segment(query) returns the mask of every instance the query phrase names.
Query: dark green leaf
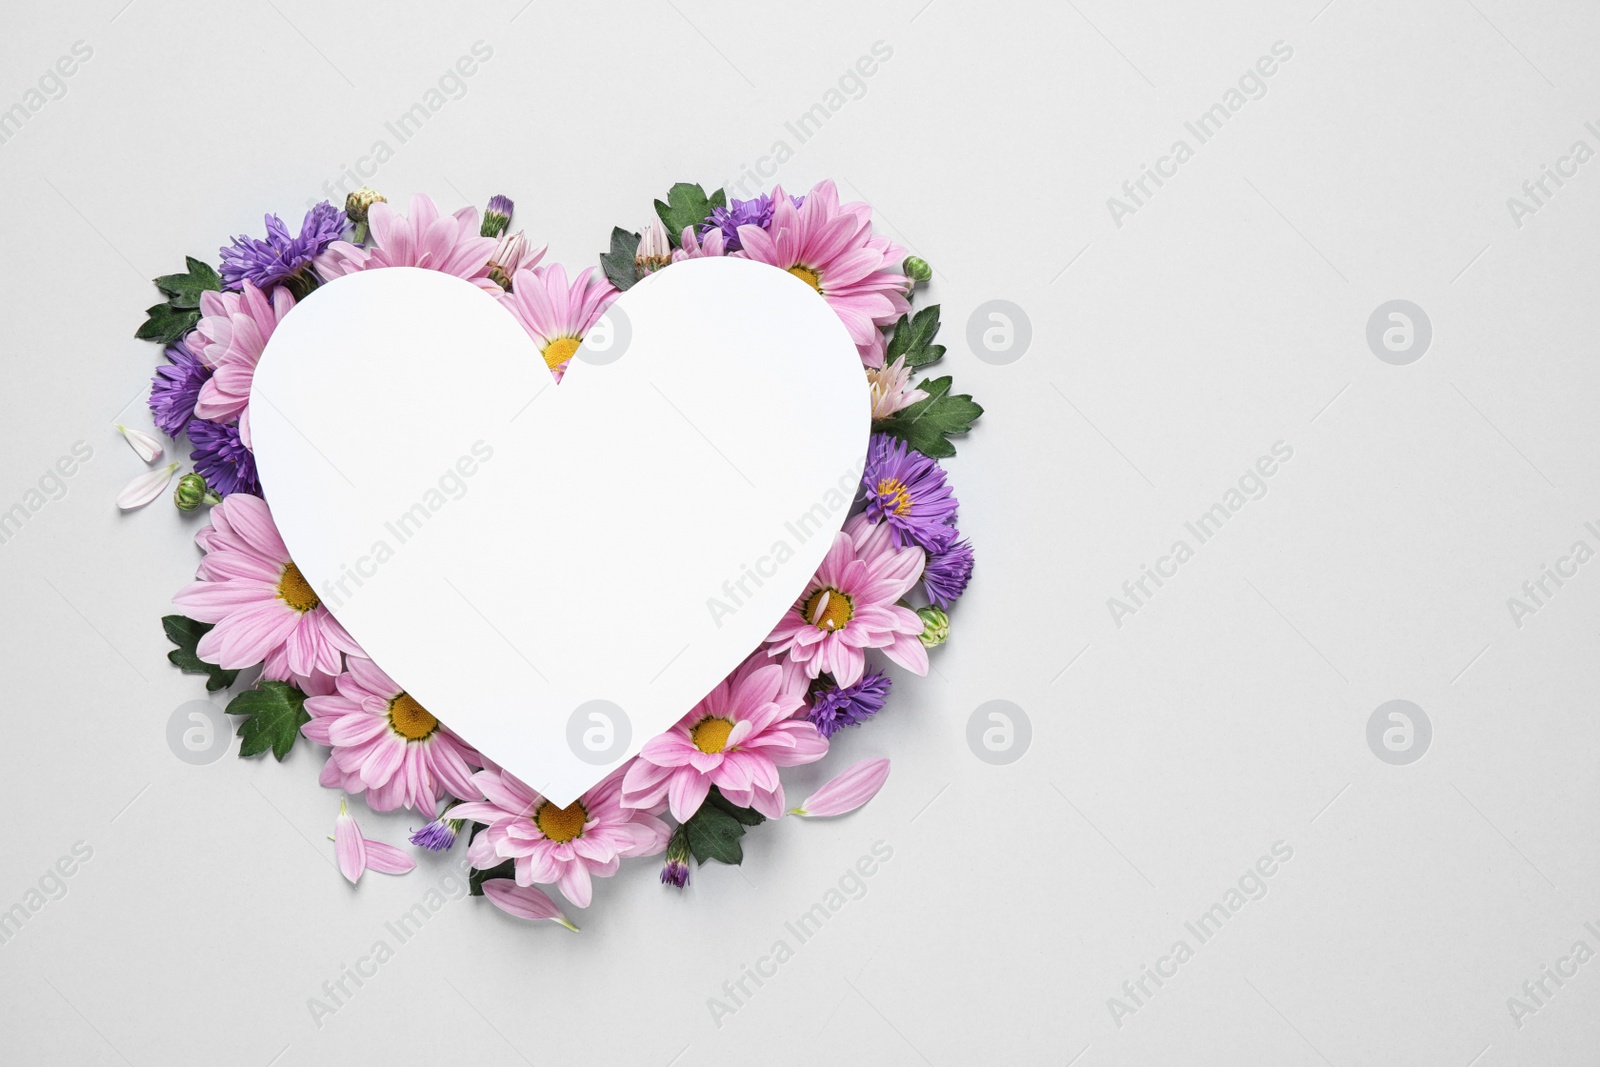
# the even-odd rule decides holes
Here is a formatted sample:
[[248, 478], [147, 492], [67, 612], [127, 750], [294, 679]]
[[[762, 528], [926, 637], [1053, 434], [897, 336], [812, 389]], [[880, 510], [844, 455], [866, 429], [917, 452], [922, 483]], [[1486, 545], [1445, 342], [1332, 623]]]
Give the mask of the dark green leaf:
[[734, 818], [745, 826], [754, 826], [766, 821], [766, 817], [752, 808], [736, 806], [724, 796], [714, 785], [708, 793], [707, 803], [713, 804]]
[[226, 709], [228, 714], [247, 717], [239, 725], [237, 733], [242, 740], [239, 756], [244, 757], [256, 756], [270, 749], [278, 760], [282, 761], [294, 745], [301, 726], [310, 721], [311, 715], [304, 710], [305, 694], [288, 682], [265, 680], [257, 688], [240, 694], [233, 699]]
[[195, 326], [201, 316], [197, 309], [179, 309], [162, 302], [147, 309], [147, 319], [136, 331], [135, 338], [166, 345], [175, 342]]
[[630, 232], [620, 227], [614, 227], [611, 234], [609, 252], [601, 254], [600, 260], [605, 277], [620, 291], [626, 291], [638, 281], [635, 264], [637, 251], [641, 238], [640, 234]]
[[721, 807], [709, 802], [709, 798], [684, 825], [691, 853], [701, 866], [711, 858], [726, 864], [738, 864], [742, 862], [742, 847], [739, 840], [746, 830], [740, 820]]
[[168, 298], [168, 302], [174, 309], [195, 309], [199, 307], [201, 294], [206, 291], [220, 291], [222, 287], [221, 277], [208, 263], [186, 256], [187, 273], [162, 276], [154, 279], [154, 283]]
[[940, 325], [940, 307], [936, 303], [921, 310], [914, 315], [904, 315], [897, 322], [886, 350], [885, 364], [893, 363], [899, 356], [904, 355], [908, 369], [929, 365], [941, 358], [946, 351], [945, 346], [932, 344]]
[[483, 896], [482, 885], [484, 881], [500, 878], [515, 879], [514, 860], [508, 859], [494, 867], [486, 870], [472, 869], [469, 875], [469, 891], [471, 896]]
[[205, 686], [209, 692], [225, 689], [232, 685], [239, 672], [235, 670], [226, 670], [200, 659], [195, 650], [200, 639], [213, 628], [212, 624], [202, 623], [181, 615], [170, 615], [162, 618], [162, 623], [167, 636], [177, 647], [168, 653], [169, 661], [187, 673], [203, 673], [209, 675]]
[[943, 458], [955, 455], [955, 448], [947, 437], [967, 432], [971, 425], [983, 412], [983, 408], [974, 402], [970, 395], [950, 395], [952, 378], [948, 376], [937, 379], [922, 381], [918, 387], [929, 394], [925, 399], [875, 424], [875, 428], [904, 440], [912, 448], [932, 458]]
[[667, 230], [673, 247], [681, 246], [681, 232], [685, 227], [702, 225], [712, 213], [712, 208], [726, 206], [725, 192], [719, 189], [708, 197], [699, 184], [679, 182], [671, 187], [667, 201], [655, 200], [654, 205], [657, 213]]

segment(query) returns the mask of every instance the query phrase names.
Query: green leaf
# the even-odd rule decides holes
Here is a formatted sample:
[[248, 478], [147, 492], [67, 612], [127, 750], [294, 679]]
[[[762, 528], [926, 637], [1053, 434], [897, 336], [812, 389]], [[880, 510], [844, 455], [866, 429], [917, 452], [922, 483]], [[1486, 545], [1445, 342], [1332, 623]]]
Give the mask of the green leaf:
[[952, 378], [948, 376], [932, 380], [925, 379], [917, 386], [929, 394], [926, 398], [886, 419], [876, 423], [875, 428], [905, 441], [912, 448], [931, 458], [945, 458], [957, 454], [948, 437], [965, 433], [984, 410], [968, 395], [950, 395]]
[[940, 306], [936, 304], [922, 309], [913, 316], [909, 314], [902, 316], [895, 325], [894, 331], [886, 349], [885, 364], [891, 364], [900, 356], [904, 355], [908, 369], [929, 365], [942, 357], [946, 350], [944, 346], [931, 343], [940, 328]]
[[605, 277], [620, 291], [626, 291], [638, 281], [635, 265], [637, 251], [641, 238], [640, 234], [630, 232], [620, 227], [614, 227], [611, 234], [609, 252], [601, 254], [600, 261]]
[[738, 864], [742, 862], [742, 847], [738, 841], [745, 831], [738, 819], [714, 804], [706, 803], [684, 824], [691, 853], [701, 866], [711, 858], [726, 864]]
[[162, 276], [154, 279], [154, 283], [168, 298], [168, 302], [173, 308], [186, 309], [195, 309], [199, 307], [201, 294], [206, 291], [220, 291], [222, 287], [221, 277], [208, 263], [186, 256], [187, 273]]
[[736, 806], [724, 796], [714, 785], [708, 793], [707, 802], [713, 804], [734, 818], [744, 826], [754, 826], [766, 821], [766, 816], [752, 808]]
[[654, 201], [656, 212], [666, 228], [673, 247], [681, 247], [681, 233], [684, 227], [702, 225], [711, 214], [713, 208], [727, 206], [724, 190], [718, 189], [708, 197], [699, 184], [679, 182], [671, 187], [666, 203], [660, 200]]
[[515, 879], [514, 860], [508, 859], [494, 867], [486, 870], [472, 869], [469, 874], [469, 893], [473, 896], [484, 896], [482, 886], [484, 881], [502, 878]]
[[137, 339], [148, 340], [164, 345], [172, 344], [193, 328], [200, 318], [200, 312], [196, 309], [180, 309], [162, 302], [147, 309], [147, 319], [134, 334]]
[[168, 653], [168, 660], [187, 673], [203, 673], [208, 675], [206, 689], [212, 692], [225, 689], [232, 685], [239, 672], [235, 670], [225, 670], [198, 657], [196, 647], [200, 639], [213, 628], [212, 624], [202, 623], [181, 615], [170, 615], [162, 618], [162, 623], [168, 639], [177, 647]]
[[301, 726], [310, 721], [311, 715], [304, 710], [305, 694], [288, 682], [267, 680], [261, 682], [257, 688], [240, 694], [233, 699], [226, 709], [228, 714], [247, 717], [239, 725], [237, 734], [242, 740], [239, 757], [256, 756], [270, 749], [278, 760], [282, 761], [294, 745]]

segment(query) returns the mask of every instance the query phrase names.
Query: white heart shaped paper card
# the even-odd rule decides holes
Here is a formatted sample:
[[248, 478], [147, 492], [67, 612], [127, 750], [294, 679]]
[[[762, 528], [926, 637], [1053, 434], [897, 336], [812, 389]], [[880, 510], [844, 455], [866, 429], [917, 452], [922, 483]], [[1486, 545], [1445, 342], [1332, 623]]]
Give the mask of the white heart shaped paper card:
[[481, 752], [563, 807], [683, 716], [763, 640], [803, 590], [843, 522], [861, 473], [870, 422], [870, 402], [856, 350], [837, 315], [801, 279], [743, 258], [690, 259], [647, 277], [621, 296], [579, 350], [558, 387], [522, 326], [489, 293], [448, 274], [408, 267], [369, 270], [333, 280], [308, 296], [276, 327], [255, 374], [249, 413], [258, 469], [275, 520], [297, 566], [350, 634], [400, 686]]

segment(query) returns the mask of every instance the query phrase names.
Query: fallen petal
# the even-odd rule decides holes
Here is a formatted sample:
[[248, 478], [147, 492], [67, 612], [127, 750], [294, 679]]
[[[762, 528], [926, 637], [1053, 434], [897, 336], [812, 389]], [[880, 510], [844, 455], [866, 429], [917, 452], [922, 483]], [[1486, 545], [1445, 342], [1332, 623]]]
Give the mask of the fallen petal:
[[353, 884], [359, 880], [367, 865], [367, 845], [354, 818], [348, 814], [345, 801], [341, 799], [340, 813], [336, 820], [334, 837], [337, 862], [341, 873]]
[[164, 450], [160, 441], [150, 434], [118, 424], [115, 428], [122, 433], [134, 450], [144, 462], [149, 463], [155, 462], [162, 457]]
[[552, 920], [574, 932], [578, 932], [578, 928], [568, 921], [551, 898], [534, 886], [518, 886], [514, 880], [501, 878], [483, 881], [482, 888], [485, 896], [498, 908], [517, 917], [530, 920]]
[[417, 865], [410, 855], [397, 847], [381, 842], [370, 840], [363, 840], [367, 868], [382, 874], [404, 874], [414, 869]]
[[876, 795], [888, 777], [890, 762], [886, 757], [858, 761], [819, 788], [802, 806], [791, 809], [790, 814], [812, 817], [836, 816], [855, 810]]
[[116, 499], [117, 506], [124, 511], [144, 506], [164, 492], [178, 464], [174, 462], [163, 468], [149, 471], [133, 479], [121, 492]]

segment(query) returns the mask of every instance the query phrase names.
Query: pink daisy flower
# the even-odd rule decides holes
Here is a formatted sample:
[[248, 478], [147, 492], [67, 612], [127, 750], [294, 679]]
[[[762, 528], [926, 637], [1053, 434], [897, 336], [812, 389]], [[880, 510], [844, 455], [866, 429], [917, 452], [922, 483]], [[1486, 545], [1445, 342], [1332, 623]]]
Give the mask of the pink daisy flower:
[[675, 819], [685, 821], [699, 809], [713, 784], [733, 804], [751, 808], [772, 819], [783, 813], [784, 793], [776, 768], [811, 763], [825, 756], [829, 744], [808, 719], [793, 717], [804, 708], [805, 675], [786, 669], [757, 651], [671, 729], [647, 742], [623, 780], [623, 803], [648, 808], [666, 800]]
[[248, 407], [254, 371], [268, 340], [279, 322], [295, 306], [295, 299], [286, 287], [275, 287], [269, 297], [247, 279], [240, 293], [204, 292], [201, 297], [202, 316], [193, 335], [202, 346], [202, 356], [215, 372], [201, 387], [194, 410], [196, 416], [216, 423], [239, 421], [240, 441], [247, 448], [251, 447]]
[[347, 658], [346, 671], [337, 678], [335, 694], [309, 697], [304, 707], [314, 717], [300, 729], [308, 739], [333, 748], [319, 779], [322, 785], [353, 794], [365, 792], [368, 806], [380, 812], [402, 807], [417, 809], [432, 818], [443, 793], [461, 799], [476, 799], [481, 795], [472, 778], [472, 771], [483, 765], [481, 757], [367, 658], [353, 654]]
[[205, 553], [197, 572], [198, 581], [174, 596], [173, 602], [196, 620], [215, 624], [200, 640], [195, 654], [226, 669], [240, 669], [264, 662], [267, 677], [312, 676], [314, 672], [337, 675], [342, 669], [341, 653], [361, 650], [320, 601], [287, 552], [264, 501], [244, 493], [233, 493], [211, 509], [211, 525], [199, 531], [195, 539]]
[[911, 387], [911, 371], [905, 367], [905, 357], [901, 356], [888, 366], [868, 367], [867, 374], [872, 402], [872, 420], [887, 418], [901, 410], [927, 398], [926, 390]]
[[559, 263], [535, 270], [520, 270], [515, 273], [511, 291], [502, 298], [534, 342], [558, 383], [571, 358], [581, 344], [583, 337], [620, 294], [595, 268], [586, 268], [569, 282], [565, 269]]
[[927, 675], [928, 654], [918, 638], [925, 624], [914, 611], [896, 602], [918, 582], [925, 565], [925, 553], [917, 546], [895, 547], [888, 524], [872, 524], [863, 513], [848, 521], [802, 595], [767, 638], [769, 655], [784, 655], [803, 666], [811, 679], [828, 672], [841, 688], [856, 684], [864, 674], [866, 648], [880, 648], [894, 662], [919, 675]]
[[467, 859], [476, 868], [488, 871], [506, 859], [513, 859], [516, 885], [553, 884], [577, 907], [587, 907], [591, 899], [593, 877], [609, 877], [617, 871], [621, 858], [653, 855], [664, 850], [671, 833], [666, 824], [652, 813], [622, 807], [621, 800], [621, 768], [565, 808], [556, 806], [509, 773], [491, 766], [473, 776], [485, 800], [453, 806], [450, 816], [487, 824], [470, 845]]
[[799, 210], [779, 186], [773, 192], [774, 208], [769, 228], [746, 224], [738, 229], [741, 251], [733, 254], [774, 265], [800, 278], [822, 295], [844, 324], [866, 365], [882, 366], [886, 340], [878, 327], [891, 324], [910, 309], [906, 294], [910, 283], [899, 268], [906, 252], [892, 241], [872, 233], [870, 208], [864, 204], [840, 205], [833, 181], [822, 181], [807, 194]]
[[373, 246], [365, 249], [344, 241], [333, 242], [313, 261], [317, 271], [325, 280], [379, 267], [410, 266], [431, 269], [463, 278], [496, 295], [502, 290], [490, 277], [490, 259], [497, 246], [496, 238], [480, 236], [477, 209], [467, 206], [450, 215], [442, 215], [434, 200], [419, 193], [412, 198], [409, 217], [399, 215], [387, 202], [373, 203], [367, 211]]
[[725, 239], [721, 229], [713, 229], [708, 232], [703, 240], [697, 239], [694, 226], [684, 227], [681, 236], [681, 246], [672, 252], [672, 261], [676, 263], [687, 259], [713, 257], [725, 256]]

